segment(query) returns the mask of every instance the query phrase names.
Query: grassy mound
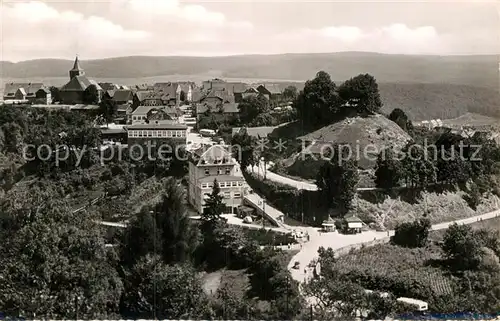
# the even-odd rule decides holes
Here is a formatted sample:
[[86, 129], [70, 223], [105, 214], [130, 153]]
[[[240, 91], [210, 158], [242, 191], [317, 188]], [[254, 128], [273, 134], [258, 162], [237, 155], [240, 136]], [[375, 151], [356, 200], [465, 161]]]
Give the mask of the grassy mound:
[[357, 159], [361, 169], [369, 169], [374, 167], [378, 153], [382, 150], [388, 147], [402, 148], [411, 137], [395, 123], [391, 121], [382, 115], [374, 115], [366, 117], [349, 117], [341, 121], [326, 126], [297, 138], [309, 142], [314, 142], [311, 147], [293, 157], [294, 161], [289, 168], [289, 174], [300, 176], [306, 178], [314, 178], [319, 168], [322, 164], [321, 155], [325, 155], [328, 150], [328, 146], [335, 144], [347, 144], [351, 146], [351, 157]]

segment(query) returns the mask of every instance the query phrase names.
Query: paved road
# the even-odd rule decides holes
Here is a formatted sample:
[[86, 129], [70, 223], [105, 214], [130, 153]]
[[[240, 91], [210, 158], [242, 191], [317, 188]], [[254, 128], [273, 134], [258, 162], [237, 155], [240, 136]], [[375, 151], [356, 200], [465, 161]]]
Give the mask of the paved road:
[[[387, 232], [383, 232], [367, 231], [359, 234], [349, 235], [338, 234], [337, 232], [325, 233], [319, 233], [317, 228], [308, 227], [310, 228], [303, 228], [310, 234], [310, 241], [304, 244], [300, 252], [293, 257], [288, 266], [294, 279], [300, 282], [304, 282], [306, 276], [303, 269], [312, 261], [317, 258], [317, 251], [322, 246], [326, 248], [330, 247], [334, 250], [338, 250], [344, 247], [352, 245], [358, 245], [376, 240], [386, 239], [390, 236], [394, 235], [394, 230]], [[456, 223], [460, 225], [465, 224], [465, 225], [474, 223], [480, 220], [485, 220], [497, 217], [500, 217], [500, 210], [496, 210], [491, 212], [476, 216], [444, 223], [434, 224], [430, 229], [437, 230], [447, 229], [451, 224]], [[297, 260], [301, 264], [298, 270], [291, 268]]]
[[[266, 179], [293, 187], [300, 190], [301, 189], [314, 191], [318, 190], [317, 185], [307, 182], [299, 181], [286, 177], [280, 175], [269, 171], [269, 164], [266, 164], [267, 169], [265, 171], [264, 168], [265, 168], [262, 162], [260, 164], [253, 167], [253, 173], [257, 174], [259, 177], [263, 178], [265, 173]], [[252, 172], [252, 166], [248, 166], [248, 172]]]
[[[264, 178], [264, 171], [265, 173], [266, 179], [293, 187], [299, 190], [317, 191], [318, 189], [317, 185], [315, 184], [302, 181], [294, 180], [294, 179], [277, 174], [269, 170], [271, 166], [268, 164], [266, 164], [267, 169], [265, 171], [264, 168], [265, 168], [262, 162], [258, 165], [253, 166], [253, 173], [257, 174], [260, 178]], [[363, 187], [361, 188], [357, 188], [357, 191], [373, 191], [382, 190], [384, 189], [373, 187]], [[247, 170], [252, 173], [252, 166], [248, 166]]]
[[264, 199], [257, 194], [251, 193], [244, 196], [246, 203], [250, 203], [253, 208], [257, 208], [261, 211], [265, 213], [267, 217], [279, 227], [288, 228], [279, 219], [279, 217], [283, 216], [283, 213], [266, 203]]

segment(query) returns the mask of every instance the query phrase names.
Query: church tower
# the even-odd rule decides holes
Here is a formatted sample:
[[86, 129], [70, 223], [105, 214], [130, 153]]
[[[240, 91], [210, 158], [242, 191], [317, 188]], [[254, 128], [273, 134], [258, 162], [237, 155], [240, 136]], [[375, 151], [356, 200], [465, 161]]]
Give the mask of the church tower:
[[80, 66], [78, 56], [76, 56], [73, 68], [69, 71], [70, 79], [70, 80], [77, 76], [82, 76], [86, 73], [84, 71]]

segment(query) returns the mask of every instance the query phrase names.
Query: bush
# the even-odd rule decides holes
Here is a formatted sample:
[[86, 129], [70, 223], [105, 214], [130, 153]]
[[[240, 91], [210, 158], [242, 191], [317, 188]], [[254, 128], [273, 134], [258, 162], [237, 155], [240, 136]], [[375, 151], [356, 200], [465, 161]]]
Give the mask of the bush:
[[431, 226], [430, 220], [423, 218], [424, 219], [417, 220], [413, 222], [406, 222], [398, 225], [395, 230], [395, 234], [392, 239], [393, 243], [400, 246], [413, 248], [418, 247], [422, 247], [426, 244]]

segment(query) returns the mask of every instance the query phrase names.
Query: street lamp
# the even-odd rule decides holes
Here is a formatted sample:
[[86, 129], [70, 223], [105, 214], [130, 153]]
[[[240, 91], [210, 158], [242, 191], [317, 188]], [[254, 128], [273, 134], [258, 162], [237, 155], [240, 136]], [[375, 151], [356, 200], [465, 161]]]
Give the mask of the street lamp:
[[75, 303], [75, 320], [78, 320], [79, 318], [79, 301], [83, 298], [79, 297], [81, 296], [75, 295], [75, 299], [74, 297]]

